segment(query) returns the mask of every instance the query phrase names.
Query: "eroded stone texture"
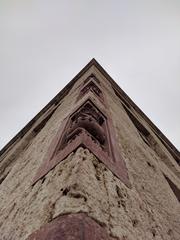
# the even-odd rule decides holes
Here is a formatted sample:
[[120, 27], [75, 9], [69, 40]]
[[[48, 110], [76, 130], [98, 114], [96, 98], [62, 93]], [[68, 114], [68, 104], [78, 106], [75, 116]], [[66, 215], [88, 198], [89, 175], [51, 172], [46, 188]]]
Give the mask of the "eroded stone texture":
[[[115, 237], [133, 240], [135, 236], [139, 239], [152, 239], [155, 234], [156, 239], [174, 239], [178, 240], [179, 236], [179, 220], [177, 214], [179, 209], [169, 202], [169, 206], [156, 206], [160, 200], [154, 199], [154, 203], [147, 201], [151, 194], [144, 198], [145, 190], [141, 192], [136, 190], [136, 188], [129, 189], [96, 159], [88, 150], [80, 148], [57, 166], [44, 179], [40, 181], [33, 187], [30, 186], [23, 191], [23, 183], [15, 185], [15, 190], [6, 189], [3, 209], [1, 209], [1, 225], [2, 239], [26, 239], [28, 235], [38, 229], [43, 225], [59, 215], [70, 213], [84, 212], [91, 217], [100, 223], [108, 233]], [[6, 197], [11, 193], [11, 198]]]
[[[179, 172], [179, 168], [171, 155], [158, 139], [149, 127], [147, 123], [137, 115], [140, 120], [148, 130], [153, 138], [154, 144], [156, 151], [149, 147], [143, 140], [122, 106], [120, 101], [111, 88], [110, 84], [96, 68], [92, 66], [74, 86], [48, 121], [44, 127], [36, 136], [32, 137], [31, 129], [11, 150], [1, 157], [0, 161], [3, 168], [3, 174], [2, 181], [0, 185], [0, 239], [5, 240], [26, 240], [28, 236], [41, 227], [46, 224], [52, 222], [54, 218], [67, 214], [84, 213], [88, 216], [93, 219], [113, 238], [128, 240], [132, 240], [136, 239], [141, 240], [180, 240], [180, 204], [172, 191], [163, 174], [167, 175], [171, 179], [180, 187]], [[77, 96], [77, 92], [83, 81], [93, 72], [101, 81], [101, 85], [104, 89], [103, 94], [106, 96], [117, 139], [117, 144], [122, 155], [126, 163], [131, 184], [131, 188], [128, 187], [118, 178], [101, 162], [88, 150], [83, 148], [79, 148], [62, 161], [43, 178], [34, 185], [32, 185], [33, 179], [43, 160], [50, 143], [57, 132], [63, 120], [69, 113], [73, 111]], [[94, 102], [99, 101], [90, 93]], [[83, 102], [86, 96], [79, 100]]]

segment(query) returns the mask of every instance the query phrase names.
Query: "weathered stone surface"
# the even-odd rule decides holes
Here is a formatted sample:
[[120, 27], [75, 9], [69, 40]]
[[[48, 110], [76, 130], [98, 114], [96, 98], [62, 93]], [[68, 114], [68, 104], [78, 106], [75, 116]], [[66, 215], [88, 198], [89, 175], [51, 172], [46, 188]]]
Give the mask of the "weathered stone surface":
[[[63, 100], [57, 109], [41, 131], [36, 135], [31, 135], [34, 124], [31, 130], [11, 149], [0, 158], [0, 163], [3, 168], [3, 173], [2, 181], [0, 185], [0, 239], [5, 240], [25, 240], [32, 233], [44, 225], [51, 222], [55, 218], [61, 215], [84, 212], [88, 216], [98, 222], [111, 237], [126, 240], [132, 240], [136, 239], [141, 240], [180, 240], [180, 204], [172, 191], [163, 174], [165, 174], [175, 182], [178, 187], [180, 186], [179, 173], [179, 167], [162, 143], [138, 114], [136, 115], [148, 129], [156, 144], [156, 151], [149, 147], [142, 139], [137, 130], [127, 115], [118, 98], [114, 93], [108, 81], [100, 74], [98, 70], [92, 67], [74, 86], [67, 96]], [[101, 84], [104, 88], [104, 94], [106, 95], [116, 134], [118, 147], [126, 163], [131, 184], [131, 189], [126, 186], [91, 153], [87, 149], [79, 148], [60, 163], [42, 179], [32, 186], [32, 182], [35, 175], [42, 162], [51, 141], [57, 132], [63, 120], [74, 108], [74, 104], [77, 98], [77, 91], [82, 82], [92, 73], [95, 73], [98, 78], [101, 79]], [[94, 98], [95, 102], [99, 100]], [[84, 101], [83, 98], [78, 101]]]

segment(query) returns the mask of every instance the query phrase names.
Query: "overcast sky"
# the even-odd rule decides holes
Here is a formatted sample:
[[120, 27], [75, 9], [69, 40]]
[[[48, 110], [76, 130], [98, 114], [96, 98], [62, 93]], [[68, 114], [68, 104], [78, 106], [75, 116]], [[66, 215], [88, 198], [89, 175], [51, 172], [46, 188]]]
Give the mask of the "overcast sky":
[[0, 149], [58, 93], [93, 57], [98, 61], [119, 85], [161, 130], [178, 149], [180, 149], [180, 0], [61, 0], [0, 0]]

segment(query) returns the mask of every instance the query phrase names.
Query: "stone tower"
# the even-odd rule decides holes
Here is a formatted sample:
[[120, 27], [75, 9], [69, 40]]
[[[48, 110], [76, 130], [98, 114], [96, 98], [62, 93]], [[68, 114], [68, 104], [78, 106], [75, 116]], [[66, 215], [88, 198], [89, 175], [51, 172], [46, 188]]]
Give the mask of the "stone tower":
[[15, 136], [0, 152], [0, 240], [7, 240], [139, 240], [180, 240], [180, 156], [177, 150], [160, 131], [134, 103], [113, 80], [103, 68], [93, 58], [81, 71], [76, 77]]

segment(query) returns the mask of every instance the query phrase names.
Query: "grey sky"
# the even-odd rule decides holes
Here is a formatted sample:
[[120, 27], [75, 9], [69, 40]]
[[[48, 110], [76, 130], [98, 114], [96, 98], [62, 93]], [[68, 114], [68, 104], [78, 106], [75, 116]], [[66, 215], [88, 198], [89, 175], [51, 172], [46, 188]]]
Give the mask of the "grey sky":
[[0, 114], [0, 149], [59, 92], [93, 57], [101, 64], [120, 86], [162, 131], [176, 147], [180, 150], [180, 0], [90, 0], [4, 0], [0, 0]]

